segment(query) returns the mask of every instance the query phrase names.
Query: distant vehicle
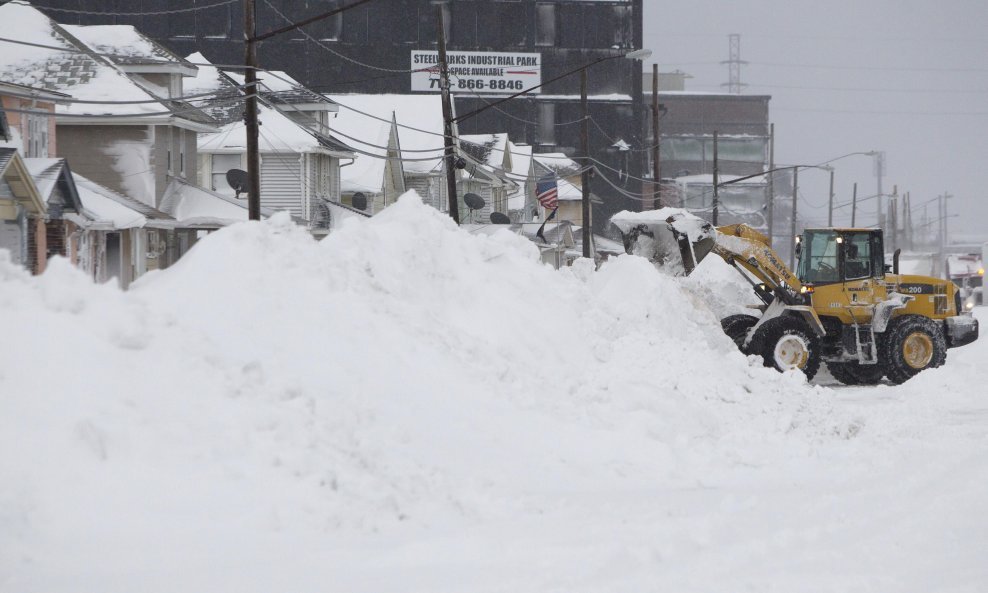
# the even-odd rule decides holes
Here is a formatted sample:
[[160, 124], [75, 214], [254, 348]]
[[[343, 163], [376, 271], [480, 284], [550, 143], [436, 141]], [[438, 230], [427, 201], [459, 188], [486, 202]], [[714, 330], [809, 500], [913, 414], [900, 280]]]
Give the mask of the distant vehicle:
[[983, 304], [984, 260], [982, 254], [949, 254], [946, 259], [946, 276], [959, 288], [964, 310], [969, 311], [975, 307]]

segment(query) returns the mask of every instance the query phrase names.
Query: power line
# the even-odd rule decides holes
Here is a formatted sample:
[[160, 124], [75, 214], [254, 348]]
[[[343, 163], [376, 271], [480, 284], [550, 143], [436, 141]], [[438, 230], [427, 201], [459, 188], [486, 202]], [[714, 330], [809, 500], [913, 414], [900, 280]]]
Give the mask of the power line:
[[[112, 65], [112, 60], [116, 58], [130, 59], [134, 57], [130, 55], [99, 52], [93, 50], [86, 45], [87, 50], [76, 47], [55, 46], [7, 38], [0, 37], [0, 42], [54, 50], [69, 53], [106, 58], [110, 59]], [[265, 68], [246, 66], [242, 64], [218, 64], [203, 62], [180, 61], [163, 59], [146, 59], [143, 63], [149, 65], [162, 64], [166, 65], [180, 63], [186, 63], [190, 65], [241, 70], [252, 70], [268, 72]]]
[[920, 93], [945, 94], [984, 94], [988, 93], [988, 89], [895, 89], [842, 87], [810, 86], [781, 85], [750, 83], [751, 87], [799, 90], [828, 91], [853, 92], [879, 92], [905, 94]]
[[[360, 66], [371, 69], [385, 72], [396, 73], [409, 73], [424, 70], [422, 69], [395, 69], [387, 68], [365, 63], [345, 55], [329, 47], [303, 29], [299, 28], [298, 31], [304, 35], [307, 39], [323, 49], [343, 59]], [[265, 4], [289, 24], [294, 24], [294, 21], [283, 13], [268, 0], [264, 0]]]
[[[60, 103], [84, 104], [103, 105], [129, 105], [159, 103], [172, 101], [177, 102], [187, 102], [193, 100], [209, 97], [222, 93], [229, 92], [228, 88], [215, 91], [191, 95], [142, 100], [118, 101], [94, 100], [85, 100], [68, 97], [55, 100], [50, 100], [47, 102]], [[9, 92], [5, 92], [4, 95], [23, 99], [34, 100], [39, 100], [39, 96], [28, 94], [24, 94]], [[241, 90], [249, 85], [237, 85], [236, 89]]]
[[[112, 119], [153, 117], [164, 115], [177, 115], [194, 112], [198, 112], [208, 116], [205, 112], [203, 107], [189, 107], [191, 108], [163, 111], [116, 114], [86, 114], [58, 113], [41, 110], [29, 110], [10, 108], [4, 108], [4, 111], [9, 112], [50, 117], [69, 118], [87, 118]], [[246, 98], [246, 95], [236, 98], [211, 104], [209, 107], [215, 107], [234, 103], [238, 103]]]
[[47, 10], [65, 13], [98, 16], [120, 16], [124, 17], [155, 16], [200, 11], [240, 2], [242, 0], [225, 0], [207, 5], [161, 11], [131, 12], [100, 12], [60, 8], [41, 5], [14, 0], [9, 3], [32, 7], [42, 10]]
[[960, 116], [964, 117], [975, 116], [983, 116], [988, 115], [988, 112], [931, 112], [909, 111], [869, 110], [849, 110], [827, 109], [802, 109], [773, 107], [774, 111], [792, 112], [801, 113], [807, 112], [818, 113], [850, 114], [865, 115], [898, 115], [921, 116]]

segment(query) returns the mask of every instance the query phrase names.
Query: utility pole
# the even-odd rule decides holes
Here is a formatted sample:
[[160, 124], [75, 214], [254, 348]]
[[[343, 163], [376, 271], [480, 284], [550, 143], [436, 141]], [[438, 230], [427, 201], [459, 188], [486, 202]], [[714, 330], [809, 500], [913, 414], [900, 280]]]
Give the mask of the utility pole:
[[880, 228], [884, 229], [886, 225], [884, 219], [882, 179], [884, 174], [885, 164], [885, 154], [882, 150], [875, 154], [875, 172], [877, 181], [876, 208], [876, 225]]
[[456, 159], [453, 135], [453, 118], [449, 84], [449, 73], [447, 59], [445, 33], [445, 26], [442, 6], [437, 4], [438, 40], [438, 55], [440, 64], [440, 80], [444, 129], [445, 163], [450, 215], [455, 223], [460, 225], [459, 210], [456, 186]]
[[852, 202], [851, 228], [856, 228], [856, 219], [857, 197], [857, 185], [856, 181], [853, 185]]
[[795, 250], [796, 228], [797, 206], [798, 184], [798, 167], [793, 169], [793, 184], [792, 207], [791, 218], [790, 241], [790, 269], [795, 269]]
[[713, 202], [712, 223], [715, 228], [718, 224], [719, 198], [719, 192], [718, 188], [719, 182], [718, 142], [718, 131], [713, 131]]
[[833, 227], [833, 212], [834, 190], [834, 178], [835, 172], [833, 168], [831, 168], [829, 178], [829, 190], [828, 213], [828, 227]]
[[248, 215], [250, 220], [260, 220], [260, 175], [258, 105], [258, 88], [256, 74], [259, 67], [256, 49], [257, 44], [264, 40], [318, 21], [371, 1], [372, 0], [357, 0], [351, 3], [260, 35], [256, 34], [256, 0], [243, 0], [245, 48], [245, 87], [246, 91], [244, 120], [247, 138], [246, 142], [248, 185], [247, 191], [248, 199]]
[[582, 114], [581, 129], [581, 147], [583, 158], [581, 178], [582, 194], [582, 233], [583, 257], [591, 259], [591, 215], [590, 192], [590, 163], [589, 143], [587, 81], [587, 68], [582, 68], [581, 73], [580, 85]]
[[260, 220], [260, 176], [258, 109], [257, 95], [258, 89], [256, 74], [258, 65], [256, 51], [256, 39], [255, 0], [244, 0], [244, 32], [246, 44], [245, 51], [245, 86], [247, 91], [244, 117], [247, 137], [246, 146], [247, 153], [248, 195], [248, 214], [249, 220]]
[[904, 207], [904, 223], [907, 229], [906, 238], [909, 249], [911, 251], [915, 250], [914, 241], [913, 216], [911, 208], [911, 192], [906, 192], [904, 203], [903, 209]]
[[888, 207], [888, 224], [890, 227], [892, 240], [891, 245], [893, 253], [897, 249], [899, 241], [898, 228], [899, 224], [898, 217], [898, 203], [897, 186], [894, 186], [893, 191], [889, 198]]
[[652, 155], [653, 157], [653, 172], [654, 195], [653, 208], [658, 209], [662, 207], [661, 198], [661, 189], [660, 144], [658, 82], [659, 76], [657, 63], [653, 63], [652, 92], [652, 119], [653, 141]]
[[767, 233], [769, 241], [769, 247], [772, 247], [774, 240], [773, 234], [774, 204], [774, 200], [775, 196], [774, 191], [774, 171], [775, 166], [774, 159], [774, 122], [770, 126], [769, 151], [769, 168], [767, 188], [768, 192], [767, 201]]

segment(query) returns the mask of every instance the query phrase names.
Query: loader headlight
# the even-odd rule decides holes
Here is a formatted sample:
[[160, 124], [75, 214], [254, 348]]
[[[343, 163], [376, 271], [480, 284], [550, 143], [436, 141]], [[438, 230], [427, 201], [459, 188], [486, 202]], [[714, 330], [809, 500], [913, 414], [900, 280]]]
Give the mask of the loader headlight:
[[814, 292], [815, 288], [811, 285], [803, 285], [800, 289], [800, 293], [803, 294], [810, 294]]
[[974, 302], [972, 301], [967, 301], [965, 304], [965, 309], [970, 310], [972, 310], [974, 307]]

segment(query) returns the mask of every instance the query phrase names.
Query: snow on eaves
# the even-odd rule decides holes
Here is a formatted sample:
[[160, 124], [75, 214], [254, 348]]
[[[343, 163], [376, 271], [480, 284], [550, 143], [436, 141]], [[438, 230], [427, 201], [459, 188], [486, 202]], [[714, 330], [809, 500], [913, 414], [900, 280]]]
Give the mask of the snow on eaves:
[[[258, 118], [260, 124], [259, 133], [260, 152], [280, 152], [303, 153], [322, 151], [324, 147], [315, 136], [277, 110], [260, 104]], [[218, 132], [198, 135], [198, 147], [200, 152], [244, 152], [246, 148], [246, 129], [243, 121], [235, 121], [220, 128]]]
[[[0, 36], [19, 42], [34, 44], [4, 43], [0, 57], [0, 75], [5, 81], [67, 93], [76, 99], [95, 101], [143, 101], [157, 98], [138, 85], [109, 61], [96, 55], [93, 50], [38, 10], [22, 4], [8, 3], [0, 7]], [[156, 102], [133, 104], [105, 104], [97, 105], [77, 103], [56, 105], [56, 113], [62, 115], [126, 115], [144, 116], [171, 110], [167, 105]]]
[[196, 68], [192, 64], [146, 36], [131, 25], [60, 25], [64, 30], [97, 52], [103, 54], [114, 63], [121, 65], [148, 64], [160, 64], [164, 62], [171, 66], [179, 66], [191, 72]]
[[[397, 137], [403, 160], [402, 167], [406, 173], [427, 173], [440, 170], [443, 151], [443, 119], [440, 95], [352, 94], [328, 95], [329, 99], [341, 107], [334, 119], [330, 120], [330, 128], [341, 135], [345, 141], [356, 149], [384, 157], [392, 118], [397, 122]], [[350, 178], [354, 181], [376, 183], [363, 177]], [[370, 170], [384, 169], [382, 165], [366, 168]], [[358, 160], [378, 159], [358, 155]], [[348, 171], [342, 174], [348, 176], [354, 172]]]

